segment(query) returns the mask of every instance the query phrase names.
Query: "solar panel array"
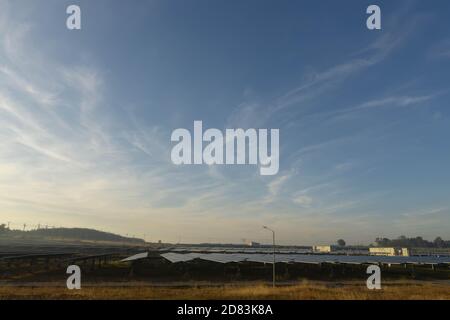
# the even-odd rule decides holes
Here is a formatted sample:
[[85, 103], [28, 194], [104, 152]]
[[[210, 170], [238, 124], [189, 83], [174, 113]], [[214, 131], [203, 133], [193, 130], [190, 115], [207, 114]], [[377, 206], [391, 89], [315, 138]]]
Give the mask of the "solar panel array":
[[[380, 263], [387, 264], [450, 264], [450, 257], [424, 256], [413, 256], [409, 257], [397, 256], [379, 256], [323, 255], [301, 254], [276, 254], [276, 262], [285, 263], [304, 263], [308, 264], [331, 263], [354, 264], [376, 264]], [[185, 262], [197, 259], [221, 263], [240, 262], [249, 261], [247, 262], [273, 263], [273, 255], [269, 254], [253, 254], [231, 253], [191, 253], [183, 254], [170, 252], [161, 254], [161, 256], [173, 263], [180, 262]]]
[[141, 259], [149, 257], [148, 256], [148, 252], [143, 252], [145, 253], [139, 253], [126, 258], [120, 261], [125, 262], [132, 261]]

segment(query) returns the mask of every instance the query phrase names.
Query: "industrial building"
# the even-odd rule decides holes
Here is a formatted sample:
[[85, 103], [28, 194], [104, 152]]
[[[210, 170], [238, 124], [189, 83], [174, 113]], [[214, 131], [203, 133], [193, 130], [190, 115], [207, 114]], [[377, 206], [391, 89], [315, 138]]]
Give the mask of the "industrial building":
[[369, 248], [369, 252], [371, 255], [384, 256], [410, 256], [410, 253], [408, 248], [388, 247], [371, 247], [373, 248]]
[[336, 251], [336, 246], [330, 245], [315, 245], [317, 246], [313, 246], [312, 249], [314, 253], [330, 253]]

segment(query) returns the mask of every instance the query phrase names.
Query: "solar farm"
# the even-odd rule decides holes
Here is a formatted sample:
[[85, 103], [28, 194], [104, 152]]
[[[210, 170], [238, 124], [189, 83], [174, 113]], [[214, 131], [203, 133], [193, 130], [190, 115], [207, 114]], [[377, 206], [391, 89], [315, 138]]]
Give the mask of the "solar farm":
[[[253, 281], [270, 282], [272, 273], [273, 253], [269, 248], [250, 249], [243, 247], [223, 248], [184, 246], [157, 246], [109, 245], [90, 243], [66, 243], [40, 244], [23, 242], [0, 246], [0, 284], [10, 286], [34, 285], [41, 282], [51, 283], [56, 286], [65, 286], [66, 270], [69, 265], [77, 265], [82, 269], [84, 279], [92, 284], [100, 284], [106, 282], [110, 285], [124, 285], [138, 281], [157, 284], [179, 284], [195, 281], [207, 281], [221, 283]], [[427, 279], [446, 280], [450, 279], [450, 256], [412, 256], [408, 257], [394, 256], [373, 256], [355, 253], [327, 254], [316, 254], [304, 249], [278, 248], [275, 253], [277, 281], [287, 284], [301, 279], [316, 280], [365, 279], [367, 265], [378, 265], [383, 271], [383, 277], [391, 279]]]

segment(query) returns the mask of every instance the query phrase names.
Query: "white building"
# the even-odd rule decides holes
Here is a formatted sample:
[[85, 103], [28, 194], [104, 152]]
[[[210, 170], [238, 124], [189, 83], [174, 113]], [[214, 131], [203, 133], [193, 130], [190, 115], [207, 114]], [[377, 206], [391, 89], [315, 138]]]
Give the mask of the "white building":
[[335, 251], [336, 247], [331, 245], [317, 245], [312, 247], [313, 252], [318, 253], [330, 253], [334, 251]]
[[248, 246], [253, 247], [260, 247], [261, 245], [260, 243], [253, 241], [248, 241], [247, 244]]
[[388, 247], [371, 247], [370, 249], [369, 247], [369, 252], [371, 255], [386, 256], [409, 256], [410, 254], [409, 250], [408, 248]]

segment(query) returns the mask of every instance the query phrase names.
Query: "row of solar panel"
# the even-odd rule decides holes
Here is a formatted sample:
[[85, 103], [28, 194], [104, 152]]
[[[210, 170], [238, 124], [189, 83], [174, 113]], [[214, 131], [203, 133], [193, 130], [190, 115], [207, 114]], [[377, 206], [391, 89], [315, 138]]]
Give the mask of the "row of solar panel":
[[[299, 254], [277, 254], [275, 257], [277, 263], [305, 263], [309, 264], [330, 263], [355, 264], [379, 264], [377, 263], [390, 264], [450, 264], [450, 257], [422, 256], [424, 257], [416, 256], [408, 257], [396, 256], [392, 257], [388, 256], [357, 256], [335, 255], [321, 255]], [[173, 263], [190, 261], [195, 259], [199, 259], [221, 263], [240, 262], [248, 261], [262, 263], [273, 263], [273, 255], [267, 254], [215, 253], [189, 253], [183, 254], [171, 252], [161, 254], [162, 257]], [[146, 258], [149, 253], [142, 253], [130, 257], [121, 261], [131, 261]]]

